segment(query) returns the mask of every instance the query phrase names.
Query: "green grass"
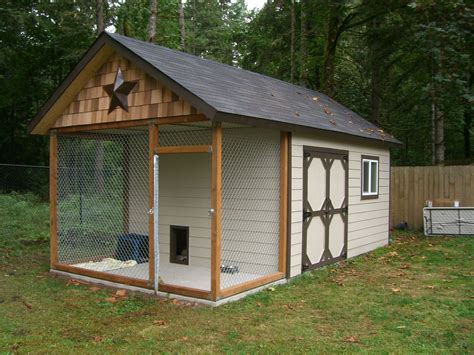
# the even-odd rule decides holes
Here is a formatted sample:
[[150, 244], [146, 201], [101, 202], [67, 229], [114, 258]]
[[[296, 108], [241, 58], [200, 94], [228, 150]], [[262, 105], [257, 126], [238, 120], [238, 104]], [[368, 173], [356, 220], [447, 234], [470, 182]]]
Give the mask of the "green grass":
[[13, 255], [20, 256], [25, 250], [22, 246], [33, 244], [46, 244], [49, 239], [49, 204], [41, 201], [36, 195], [30, 194], [20, 194], [13, 193], [9, 194], [0, 194], [0, 263], [6, 258]]
[[[88, 285], [75, 285], [48, 274], [48, 244], [42, 242], [47, 229], [47, 207], [32, 198], [0, 195], [0, 353], [58, 353], [175, 352], [276, 353], [328, 352], [439, 353], [472, 353], [474, 346], [474, 288], [473, 239], [468, 237], [445, 237], [427, 238], [412, 232], [397, 233], [391, 245], [361, 257], [305, 274], [284, 285], [215, 309], [189, 304], [179, 304], [138, 294], [130, 294], [114, 303], [106, 301], [115, 291], [93, 289]], [[45, 220], [23, 219], [32, 211], [43, 211]], [[13, 226], [15, 241], [5, 234]]]

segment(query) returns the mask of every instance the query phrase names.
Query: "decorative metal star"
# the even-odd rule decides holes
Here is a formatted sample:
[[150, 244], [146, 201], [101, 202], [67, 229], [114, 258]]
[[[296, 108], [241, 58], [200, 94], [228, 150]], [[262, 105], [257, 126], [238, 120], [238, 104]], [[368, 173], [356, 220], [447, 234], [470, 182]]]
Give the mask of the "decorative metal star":
[[128, 100], [127, 98], [129, 94], [134, 88], [138, 81], [124, 81], [123, 74], [120, 68], [118, 68], [115, 79], [114, 83], [103, 87], [111, 99], [109, 108], [108, 113], [109, 114], [113, 111], [119, 106], [123, 109], [128, 112]]

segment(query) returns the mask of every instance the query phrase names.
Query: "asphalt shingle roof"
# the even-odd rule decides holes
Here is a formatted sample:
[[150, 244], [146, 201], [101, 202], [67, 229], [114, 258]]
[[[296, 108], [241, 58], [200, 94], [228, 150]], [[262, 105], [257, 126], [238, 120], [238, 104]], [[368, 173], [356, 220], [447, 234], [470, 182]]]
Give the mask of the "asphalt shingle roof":
[[279, 122], [294, 125], [342, 133], [394, 143], [400, 143], [396, 139], [355, 113], [322, 93], [259, 74], [185, 53], [116, 34], [106, 34], [194, 95], [218, 112]]

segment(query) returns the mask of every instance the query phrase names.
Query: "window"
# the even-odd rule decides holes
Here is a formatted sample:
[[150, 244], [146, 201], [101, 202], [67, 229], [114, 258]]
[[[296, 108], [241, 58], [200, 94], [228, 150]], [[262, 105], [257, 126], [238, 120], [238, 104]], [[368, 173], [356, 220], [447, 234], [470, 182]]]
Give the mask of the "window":
[[189, 263], [189, 227], [177, 226], [170, 226], [170, 262], [173, 263], [188, 265]]
[[378, 157], [362, 156], [362, 179], [361, 177], [362, 185], [361, 198], [364, 199], [374, 198], [378, 198], [378, 181], [379, 161]]

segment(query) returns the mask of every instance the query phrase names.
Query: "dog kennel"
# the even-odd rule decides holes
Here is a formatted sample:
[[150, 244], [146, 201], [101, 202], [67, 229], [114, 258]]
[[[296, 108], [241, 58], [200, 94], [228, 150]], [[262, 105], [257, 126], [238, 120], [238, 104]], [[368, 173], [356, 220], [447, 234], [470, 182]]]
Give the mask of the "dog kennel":
[[290, 278], [312, 268], [364, 253], [388, 242], [389, 180], [389, 146], [398, 144], [397, 140], [323, 94], [261, 75], [115, 34], [102, 33], [28, 126], [29, 133], [50, 136], [51, 271], [165, 293], [217, 301]]
[[[190, 124], [160, 125], [56, 134], [51, 148], [56, 158], [56, 245], [54, 265], [56, 269], [132, 285], [208, 298], [212, 294], [211, 278], [219, 278], [217, 288], [222, 295], [229, 295], [255, 283], [266, 282], [284, 277], [279, 267], [280, 253], [280, 132], [225, 123], [222, 127], [212, 127], [209, 120]], [[221, 186], [220, 207], [212, 202], [213, 189], [218, 182]], [[213, 177], [213, 157], [219, 153], [220, 176]], [[212, 233], [221, 228], [220, 246], [212, 247]]]

